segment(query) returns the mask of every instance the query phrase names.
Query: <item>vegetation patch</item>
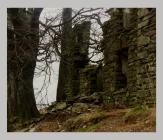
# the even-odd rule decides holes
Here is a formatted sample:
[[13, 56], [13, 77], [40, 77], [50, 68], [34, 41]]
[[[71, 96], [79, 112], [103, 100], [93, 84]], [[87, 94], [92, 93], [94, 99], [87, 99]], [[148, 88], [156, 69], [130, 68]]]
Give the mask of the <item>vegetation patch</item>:
[[140, 105], [136, 106], [136, 107], [131, 109], [124, 115], [123, 119], [125, 123], [134, 122], [138, 121], [140, 119], [144, 118], [149, 115], [149, 108], [145, 105]]
[[83, 127], [76, 130], [74, 131], [77, 132], [97, 132], [95, 131], [99, 128], [99, 124], [97, 123], [98, 124], [94, 124], [90, 126], [83, 126]]
[[[65, 131], [74, 131], [74, 130], [79, 128], [83, 128], [85, 130], [88, 125], [95, 124], [102, 120], [103, 119], [107, 117], [107, 114], [103, 112], [91, 112], [93, 113], [88, 113], [82, 114], [74, 118], [68, 119], [70, 120], [67, 120], [64, 126], [67, 130]], [[80, 130], [82, 129], [78, 129]]]

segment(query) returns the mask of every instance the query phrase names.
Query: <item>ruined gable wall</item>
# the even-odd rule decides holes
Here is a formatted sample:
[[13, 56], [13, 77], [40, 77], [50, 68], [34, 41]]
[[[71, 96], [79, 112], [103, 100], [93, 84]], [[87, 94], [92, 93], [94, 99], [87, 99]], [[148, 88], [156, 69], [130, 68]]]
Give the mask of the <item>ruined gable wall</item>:
[[129, 33], [129, 38], [127, 43], [129, 44], [128, 57], [128, 71], [129, 69], [128, 76], [128, 88], [130, 95], [129, 101], [130, 105], [138, 104], [142, 103], [146, 103], [150, 105], [151, 105], [156, 102], [155, 101], [156, 91], [155, 92], [156, 86], [156, 13], [155, 9], [149, 8], [151, 9], [143, 8], [145, 9], [141, 8], [136, 11], [137, 18], [135, 20], [135, 28], [131, 29]]
[[[112, 9], [108, 11], [112, 18], [106, 22], [103, 27], [104, 39], [101, 47], [104, 49], [104, 58], [105, 62], [104, 71], [104, 89], [107, 94], [114, 104], [120, 104], [127, 103], [127, 105], [135, 105], [141, 103], [153, 104], [155, 100], [155, 96], [156, 92], [155, 93], [156, 70], [156, 27], [155, 23], [156, 21], [155, 16], [156, 12], [155, 9], [139, 8], [141, 9]], [[127, 81], [127, 88], [128, 92], [125, 93], [123, 89], [121, 93], [116, 91], [125, 87], [123, 84], [123, 73], [126, 73]], [[127, 48], [128, 57], [127, 64], [122, 64], [124, 63], [121, 56], [125, 48]], [[126, 65], [126, 70], [121, 66]]]
[[66, 90], [65, 90], [68, 100], [70, 100], [74, 97], [79, 95], [80, 89], [80, 70], [82, 70], [88, 63], [88, 53], [89, 45], [90, 27], [91, 23], [88, 21], [86, 21], [80, 24], [76, 24], [73, 29], [72, 34], [71, 33], [72, 37], [71, 48], [69, 48], [70, 54], [71, 63], [70, 66], [70, 76], [68, 80], [67, 79], [66, 83], [67, 81]]
[[105, 22], [104, 27], [103, 25], [104, 39], [102, 45], [103, 50], [104, 48], [104, 64], [105, 62], [104, 71], [104, 87], [105, 91], [109, 92], [109, 93], [113, 92], [120, 87], [122, 83], [118, 83], [120, 80], [121, 82], [121, 67], [119, 53], [118, 53], [122, 46], [120, 45], [122, 44], [121, 41], [122, 41], [120, 37], [121, 33], [123, 30], [123, 16], [122, 9], [115, 9], [117, 10], [111, 9], [109, 12], [109, 13], [111, 17], [109, 21]]

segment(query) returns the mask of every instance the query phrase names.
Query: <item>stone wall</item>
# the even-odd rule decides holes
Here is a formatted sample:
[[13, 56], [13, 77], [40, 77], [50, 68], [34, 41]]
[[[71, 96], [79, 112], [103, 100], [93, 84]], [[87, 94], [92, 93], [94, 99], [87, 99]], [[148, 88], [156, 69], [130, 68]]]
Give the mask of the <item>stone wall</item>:
[[96, 72], [97, 66], [95, 65], [87, 65], [85, 68], [80, 70], [80, 95], [89, 95], [96, 91]]
[[121, 72], [121, 63], [120, 59], [119, 52], [121, 49], [121, 40], [119, 37], [123, 29], [123, 24], [122, 15], [123, 17], [122, 9], [116, 9], [116, 12], [115, 9], [110, 9], [112, 10], [108, 11], [111, 17], [111, 19], [104, 24], [103, 29], [103, 34], [104, 38], [102, 48], [103, 46], [104, 52], [104, 64], [105, 62], [104, 71], [104, 87], [105, 91], [109, 92], [109, 93], [114, 91], [121, 87], [122, 87], [123, 82], [120, 81], [124, 79], [123, 78]]
[[[152, 106], [155, 102], [155, 98], [156, 92], [155, 90], [156, 86], [156, 9], [151, 8], [151, 9], [146, 8], [132, 9], [114, 9], [107, 11], [110, 15], [110, 19], [104, 23], [103, 28], [103, 34], [104, 38], [101, 46], [104, 50], [104, 61], [105, 65], [103, 69], [104, 69], [104, 90], [111, 101], [112, 100], [115, 104], [119, 104], [116, 100], [115, 92], [116, 93], [120, 94], [121, 98], [126, 97], [124, 101], [121, 104], [125, 103], [125, 105], [129, 105], [133, 106], [140, 103], [146, 103]], [[126, 92], [123, 91], [121, 95], [118, 91], [120, 91], [125, 88]]]
[[129, 47], [128, 54], [128, 89], [130, 93], [130, 104], [132, 105], [136, 103], [141, 103], [145, 102], [150, 105], [154, 103], [155, 103], [156, 98], [155, 100], [156, 93], [155, 88], [156, 90], [156, 9], [150, 9], [144, 8], [146, 9], [139, 9], [136, 11], [137, 15], [135, 29], [131, 29], [129, 33], [132, 36], [129, 36], [128, 41]]
[[90, 95], [94, 93], [95, 92], [99, 92], [103, 91], [103, 75], [102, 66], [94, 65], [87, 65], [86, 67], [80, 70], [80, 95]]

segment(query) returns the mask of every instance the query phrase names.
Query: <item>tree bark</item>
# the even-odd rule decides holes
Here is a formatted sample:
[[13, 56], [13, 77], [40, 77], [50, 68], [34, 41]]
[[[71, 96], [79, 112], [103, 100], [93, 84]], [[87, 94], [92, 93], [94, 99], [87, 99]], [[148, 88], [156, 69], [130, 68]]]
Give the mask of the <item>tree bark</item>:
[[65, 101], [66, 99], [66, 91], [65, 91], [67, 87], [66, 87], [70, 79], [69, 74], [70, 76], [70, 67], [68, 63], [71, 58], [70, 59], [71, 45], [71, 38], [72, 28], [72, 24], [70, 20], [72, 17], [72, 9], [70, 8], [64, 8], [63, 11], [62, 15], [63, 19], [63, 23], [67, 22], [67, 23], [63, 25], [62, 30], [62, 37], [61, 52], [62, 56], [63, 56], [60, 61], [59, 72], [58, 84], [57, 91], [57, 101]]
[[7, 80], [8, 84], [8, 98], [7, 103], [8, 115], [8, 119], [13, 119], [11, 118], [17, 117], [23, 120], [27, 120], [39, 116], [39, 113], [37, 109], [36, 104], [33, 87], [33, 82], [34, 72], [36, 64], [36, 60], [38, 48], [39, 38], [39, 17], [42, 10], [42, 8], [31, 9], [31, 15], [27, 14], [24, 9], [20, 8], [11, 8], [9, 9], [8, 10], [8, 22], [10, 21], [12, 27], [8, 27], [7, 38], [8, 36], [8, 58], [7, 63], [8, 76]]

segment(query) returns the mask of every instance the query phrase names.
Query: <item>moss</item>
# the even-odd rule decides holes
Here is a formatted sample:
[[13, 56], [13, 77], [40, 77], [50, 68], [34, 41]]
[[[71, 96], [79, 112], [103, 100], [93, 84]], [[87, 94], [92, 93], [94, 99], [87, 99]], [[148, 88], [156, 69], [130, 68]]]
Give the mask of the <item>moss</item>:
[[95, 132], [99, 126], [99, 124], [95, 124], [84, 128], [80, 128], [74, 131], [77, 132]]
[[102, 112], [94, 112], [90, 113], [82, 114], [77, 117], [72, 118], [66, 121], [65, 126], [63, 127], [67, 128], [67, 131], [73, 131], [77, 129], [82, 128], [85, 126], [89, 125], [96, 124], [103, 119], [107, 117], [107, 114], [106, 114]]
[[143, 118], [149, 114], [149, 110], [148, 106], [144, 105], [138, 105], [134, 108], [133, 108], [126, 113], [123, 118], [124, 122], [126, 123], [130, 122], [134, 122], [138, 119]]
[[86, 110], [90, 107], [86, 104], [84, 103], [74, 103], [72, 107], [67, 108], [67, 110], [71, 110], [71, 112], [75, 112], [80, 113], [86, 111], [88, 111]]

